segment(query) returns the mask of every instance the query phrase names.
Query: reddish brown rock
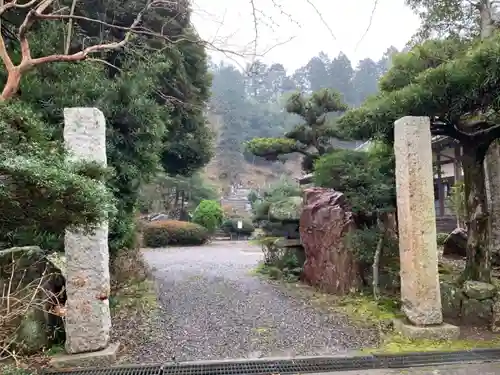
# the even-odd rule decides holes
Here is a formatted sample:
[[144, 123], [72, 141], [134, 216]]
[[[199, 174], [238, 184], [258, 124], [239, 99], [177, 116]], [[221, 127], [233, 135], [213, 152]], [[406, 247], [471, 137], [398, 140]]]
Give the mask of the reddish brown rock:
[[351, 251], [346, 245], [345, 237], [354, 227], [353, 217], [343, 194], [330, 189], [314, 187], [305, 189], [303, 210], [300, 219], [300, 233], [306, 256], [303, 275], [305, 281], [332, 294], [343, 295], [358, 287], [360, 282], [359, 269]]
[[464, 257], [466, 256], [467, 237], [467, 233], [465, 229], [457, 228], [451, 232], [444, 242], [443, 247], [443, 255], [446, 256], [454, 255]]

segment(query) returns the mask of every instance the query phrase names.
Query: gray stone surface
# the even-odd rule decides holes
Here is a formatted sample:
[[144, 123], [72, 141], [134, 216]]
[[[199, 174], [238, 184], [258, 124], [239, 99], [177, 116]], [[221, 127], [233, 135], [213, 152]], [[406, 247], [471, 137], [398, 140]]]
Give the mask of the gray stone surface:
[[475, 299], [463, 299], [462, 303], [461, 316], [462, 319], [465, 323], [473, 325], [488, 325], [492, 323], [493, 313], [493, 307], [494, 303], [492, 299], [479, 301]]
[[243, 242], [220, 242], [204, 246], [148, 250], [144, 252], [147, 262], [154, 271], [161, 308], [157, 316], [149, 322], [147, 327], [141, 328], [137, 321], [123, 324], [115, 322], [114, 335], [122, 341], [129, 330], [139, 338], [126, 340], [140, 341], [143, 336], [138, 334], [143, 328], [148, 340], [140, 343], [127, 357], [129, 362], [152, 363], [162, 363], [174, 357], [177, 361], [238, 358], [273, 357], [308, 355], [331, 355], [376, 344], [377, 331], [353, 327], [344, 316], [334, 313], [327, 314], [310, 305], [308, 301], [288, 294], [281, 288], [261, 278], [253, 271], [263, 256], [260, 247]]
[[394, 319], [393, 323], [394, 325], [394, 330], [404, 336], [411, 339], [445, 340], [455, 340], [459, 338], [460, 331], [459, 327], [450, 324], [444, 323], [438, 325], [428, 326], [416, 326], [402, 319]]
[[50, 361], [50, 365], [55, 368], [61, 369], [65, 368], [86, 367], [98, 367], [105, 366], [105, 367], [113, 365], [116, 361], [118, 352], [120, 347], [119, 343], [112, 343], [102, 350], [92, 352], [75, 354], [62, 354], [53, 356]]
[[438, 272], [438, 256], [436, 238], [436, 225], [434, 201], [433, 176], [430, 123], [428, 117], [403, 117], [395, 122], [394, 133], [395, 138], [394, 147], [396, 162], [396, 176], [397, 204], [399, 223], [399, 240], [401, 271], [401, 297], [403, 305], [402, 309], [412, 324], [419, 325], [430, 325], [441, 324], [443, 320], [442, 314]]
[[459, 318], [461, 314], [462, 301], [464, 297], [462, 290], [453, 282], [440, 281], [440, 285], [443, 316], [446, 318]]
[[466, 281], [463, 286], [463, 291], [467, 297], [479, 300], [483, 300], [491, 298], [495, 295], [496, 291], [496, 287], [494, 285], [487, 283], [476, 281]]
[[[87, 234], [77, 230], [73, 231], [66, 231], [65, 240], [66, 265], [67, 269], [67, 310], [65, 322], [66, 336], [66, 351], [71, 354], [78, 353], [96, 351], [106, 348], [109, 342], [111, 325], [109, 303], [110, 283], [108, 237], [108, 225], [106, 221], [93, 233]], [[65, 125], [64, 130], [64, 138], [67, 149], [71, 152], [71, 158], [75, 160], [95, 161], [106, 165], [106, 132], [104, 115], [97, 108], [64, 108]]]
[[497, 299], [493, 304], [492, 309], [491, 330], [496, 333], [500, 332], [500, 300]]

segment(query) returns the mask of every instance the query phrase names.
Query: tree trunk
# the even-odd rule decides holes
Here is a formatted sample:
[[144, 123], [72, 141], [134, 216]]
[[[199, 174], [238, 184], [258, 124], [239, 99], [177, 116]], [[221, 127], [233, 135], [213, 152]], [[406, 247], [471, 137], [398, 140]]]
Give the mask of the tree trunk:
[[179, 201], [179, 189], [176, 185], [175, 190], [174, 206], [174, 210], [177, 209]]
[[[485, 172], [486, 194], [488, 207], [489, 217], [488, 239], [489, 253], [492, 254], [500, 251], [500, 143], [494, 140], [489, 147], [484, 163]], [[495, 6], [491, 0], [481, 0], [477, 3], [480, 14], [480, 18], [481, 38], [483, 39], [492, 36], [496, 27], [494, 22], [498, 15]]]
[[8, 72], [7, 82], [5, 84], [1, 95], [0, 96], [0, 101], [5, 101], [14, 97], [17, 93], [19, 89], [22, 75], [20, 69], [16, 68]]
[[464, 145], [462, 164], [463, 162], [465, 194], [467, 211], [467, 226], [468, 238], [466, 252], [466, 266], [460, 281], [471, 280], [486, 282], [491, 282], [491, 254], [488, 242], [489, 222], [486, 193], [485, 176], [483, 165], [484, 158], [478, 145]]

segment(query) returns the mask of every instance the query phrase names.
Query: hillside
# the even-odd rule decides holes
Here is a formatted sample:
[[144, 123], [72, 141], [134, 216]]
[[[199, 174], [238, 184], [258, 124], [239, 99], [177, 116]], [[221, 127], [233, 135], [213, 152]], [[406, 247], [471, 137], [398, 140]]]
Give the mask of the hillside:
[[[278, 162], [268, 166], [256, 165], [244, 159], [240, 169], [239, 178], [244, 187], [254, 189], [259, 188], [278, 180], [282, 175], [286, 175], [292, 178], [298, 178], [303, 174], [301, 170], [300, 157], [297, 157], [292, 160], [287, 161], [285, 164]], [[224, 170], [221, 166], [225, 165], [224, 156], [217, 152], [215, 156], [211, 161], [204, 169], [203, 174], [208, 181], [219, 188], [220, 192], [223, 193], [227, 190], [231, 183], [229, 178], [225, 174]], [[208, 113], [209, 126], [216, 136], [215, 144], [219, 143], [222, 124], [221, 116], [212, 113]]]
[[[341, 53], [333, 59], [322, 53], [314, 57], [304, 66], [293, 72], [287, 72], [282, 64], [267, 65], [259, 61], [254, 62], [245, 72], [225, 63], [211, 64], [212, 81], [211, 96], [208, 106], [210, 125], [217, 135], [214, 159], [205, 168], [205, 176], [222, 190], [232, 185], [240, 184], [247, 188], [256, 188], [264, 186], [286, 174], [296, 178], [302, 175], [300, 155], [287, 155], [289, 160], [284, 164], [277, 162], [271, 163], [263, 157], [257, 157], [244, 147], [244, 143], [256, 138], [279, 138], [291, 131], [295, 132], [300, 130], [304, 123], [304, 117], [298, 112], [293, 111], [287, 106], [292, 93], [299, 92], [307, 95], [324, 88], [336, 90], [348, 107], [357, 107], [369, 96], [377, 92], [378, 79], [386, 72], [392, 55], [397, 52], [394, 47], [390, 47], [380, 60], [363, 59], [354, 67], [345, 54]], [[353, 142], [341, 142], [332, 138], [330, 146], [334, 148], [354, 148], [357, 144]], [[339, 114], [331, 112], [332, 120]]]

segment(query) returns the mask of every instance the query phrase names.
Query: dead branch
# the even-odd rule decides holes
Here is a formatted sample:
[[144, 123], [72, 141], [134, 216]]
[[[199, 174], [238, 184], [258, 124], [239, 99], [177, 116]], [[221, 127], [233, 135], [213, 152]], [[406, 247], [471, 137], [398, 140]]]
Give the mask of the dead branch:
[[[70, 47], [73, 27], [73, 18], [68, 20], [68, 26], [65, 47], [64, 52], [65, 54], [69, 54]], [[76, 9], [77, 0], [73, 0], [72, 3], [70, 11], [70, 17], [74, 17], [75, 7]]]
[[[47, 267], [41, 272], [40, 276], [28, 282], [23, 283], [24, 277], [27, 273], [27, 269], [19, 269], [14, 257], [9, 265], [5, 265], [3, 271], [7, 273], [5, 280], [8, 284], [3, 286], [0, 296], [0, 361], [10, 358], [17, 363], [19, 359], [14, 344], [19, 345], [23, 343], [16, 342], [23, 318], [28, 314], [30, 310], [38, 310], [44, 313], [61, 316], [56, 312], [58, 305], [60, 308], [60, 294], [57, 295], [48, 290], [44, 289], [44, 284], [53, 274], [49, 273]], [[16, 284], [14, 279], [19, 278], [19, 273], [23, 273], [20, 279]]]
[[360, 39], [357, 43], [354, 51], [356, 52], [358, 49], [358, 48], [368, 33], [372, 25], [374, 17], [378, 4], [379, 0], [374, 0], [374, 2], [368, 25]]

